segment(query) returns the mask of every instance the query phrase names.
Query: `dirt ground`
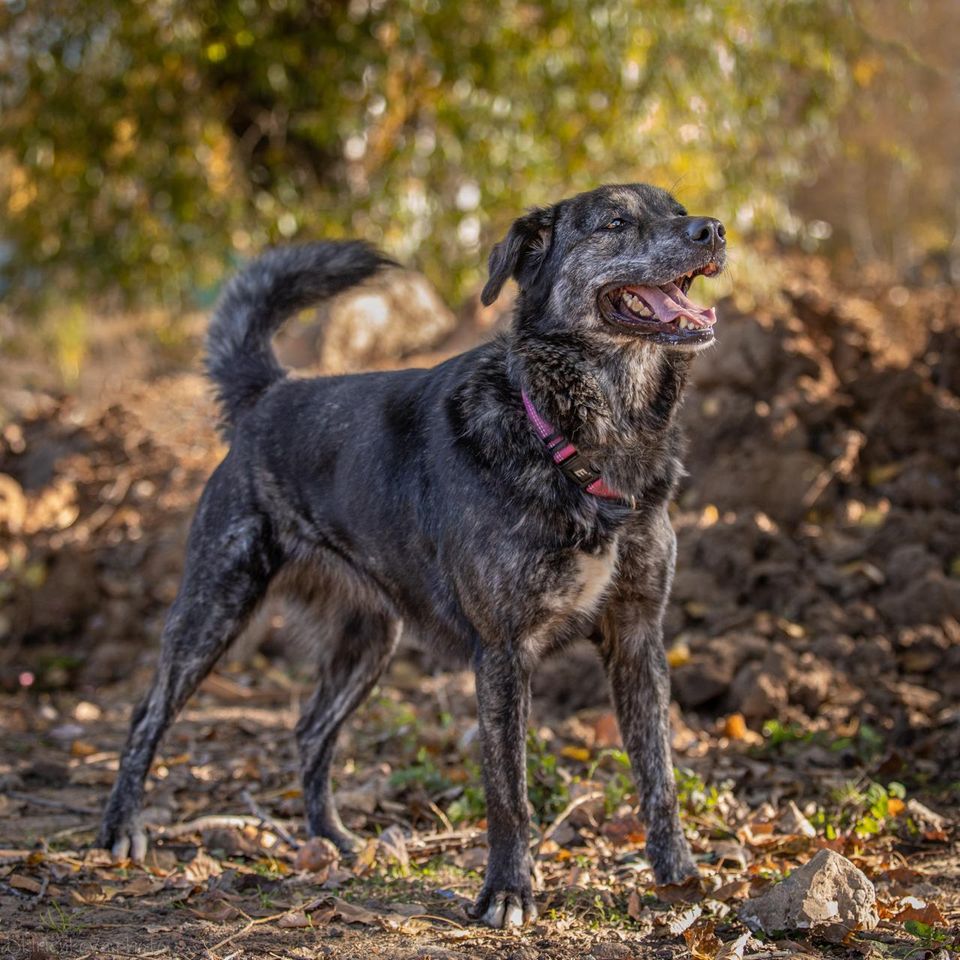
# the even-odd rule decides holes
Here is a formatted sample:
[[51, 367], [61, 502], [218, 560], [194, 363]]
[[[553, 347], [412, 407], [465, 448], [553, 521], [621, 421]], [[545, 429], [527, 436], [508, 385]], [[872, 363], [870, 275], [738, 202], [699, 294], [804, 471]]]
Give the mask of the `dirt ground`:
[[[633, 792], [599, 663], [585, 646], [545, 663], [537, 676], [529, 768], [540, 922], [520, 935], [489, 932], [467, 921], [462, 906], [478, 891], [485, 854], [471, 676], [410, 647], [345, 732], [336, 770], [343, 816], [371, 842], [356, 863], [341, 863], [303, 830], [292, 728], [311, 683], [289, 610], [274, 602], [192, 701], [160, 750], [147, 797], [155, 844], [145, 868], [114, 863], [90, 846], [132, 706], [149, 679], [164, 614], [176, 588], [187, 524], [203, 480], [222, 454], [204, 382], [180, 362], [126, 380], [91, 379], [72, 397], [57, 396], [23, 370], [0, 387], [0, 731], [0, 956], [41, 958], [160, 957], [554, 958], [863, 956], [948, 956], [960, 949], [960, 866], [956, 832], [960, 788], [960, 293], [948, 286], [838, 285], [816, 261], [801, 261], [781, 295], [746, 315], [721, 304], [719, 346], [699, 360], [684, 412], [690, 438], [689, 476], [674, 511], [680, 555], [668, 626], [675, 704], [674, 742], [684, 819], [703, 874], [700, 888], [655, 888], [647, 866]], [[844, 853], [876, 884], [881, 924], [834, 945], [801, 936], [748, 935], [739, 908], [824, 847]]]

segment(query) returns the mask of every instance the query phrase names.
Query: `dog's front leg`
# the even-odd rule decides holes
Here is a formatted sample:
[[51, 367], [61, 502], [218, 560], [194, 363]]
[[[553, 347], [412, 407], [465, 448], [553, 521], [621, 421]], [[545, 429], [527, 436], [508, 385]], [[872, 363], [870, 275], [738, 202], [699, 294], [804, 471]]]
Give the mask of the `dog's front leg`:
[[482, 892], [469, 911], [471, 916], [494, 928], [521, 926], [537, 917], [532, 894], [529, 848], [529, 818], [527, 804], [525, 742], [529, 712], [530, 690], [529, 675], [515, 652], [487, 649], [479, 655], [476, 665], [476, 683], [488, 827], [489, 858]]
[[646, 852], [658, 883], [677, 883], [698, 873], [680, 822], [671, 753], [669, 711], [670, 689], [669, 669], [663, 644], [660, 611], [652, 615], [648, 604], [638, 602], [618, 604], [607, 614], [604, 625], [603, 652], [622, 736], [632, 765], [646, 827]]

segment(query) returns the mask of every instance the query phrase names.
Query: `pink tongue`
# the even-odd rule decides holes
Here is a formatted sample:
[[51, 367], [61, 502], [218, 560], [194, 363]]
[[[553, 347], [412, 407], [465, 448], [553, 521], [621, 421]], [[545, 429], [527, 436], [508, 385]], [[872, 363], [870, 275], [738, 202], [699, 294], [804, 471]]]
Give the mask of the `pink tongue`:
[[714, 308], [704, 308], [689, 300], [675, 283], [669, 283], [659, 287], [641, 286], [628, 288], [647, 303], [661, 322], [673, 322], [684, 316], [696, 326], [712, 326], [717, 320]]

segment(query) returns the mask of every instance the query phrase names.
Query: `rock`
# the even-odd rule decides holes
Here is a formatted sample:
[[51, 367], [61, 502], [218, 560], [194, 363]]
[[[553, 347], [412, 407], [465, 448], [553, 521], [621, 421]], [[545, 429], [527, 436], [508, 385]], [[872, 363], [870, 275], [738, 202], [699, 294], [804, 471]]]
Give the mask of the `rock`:
[[741, 908], [740, 917], [753, 930], [771, 935], [788, 931], [807, 931], [819, 937], [838, 943], [854, 930], [873, 930], [879, 922], [874, 886], [865, 874], [844, 857], [830, 850], [824, 849], [817, 853], [809, 862], [762, 895], [750, 900]]
[[694, 709], [724, 694], [730, 685], [732, 678], [732, 666], [727, 663], [719, 662], [703, 657], [697, 657], [689, 663], [681, 666], [672, 673], [671, 682], [672, 692], [679, 703], [686, 709]]
[[381, 833], [378, 839], [377, 858], [383, 862], [397, 864], [405, 875], [409, 868], [409, 856], [406, 845], [406, 841], [401, 827], [395, 824], [389, 827]]
[[320, 365], [325, 371], [342, 372], [356, 370], [387, 362], [395, 363], [398, 358], [431, 348], [455, 330], [457, 318], [425, 277], [412, 271], [389, 270], [320, 307], [318, 322], [307, 325], [289, 324], [278, 338], [277, 351], [282, 363], [295, 366]]
[[786, 810], [778, 820], [777, 825], [782, 832], [789, 835], [799, 835], [812, 838], [816, 836], [816, 830], [810, 822], [793, 801], [789, 801]]
[[761, 663], [751, 662], [744, 665], [738, 673], [731, 687], [730, 696], [732, 705], [742, 713], [747, 721], [758, 722], [780, 714], [787, 701], [787, 688], [783, 681], [766, 673]]
[[598, 943], [591, 947], [589, 956], [597, 960], [628, 960], [635, 956], [633, 948], [627, 944], [623, 943], [609, 942]]
[[950, 825], [950, 821], [915, 799], [909, 799], [907, 803], [907, 813], [922, 830], [945, 831]]
[[801, 656], [799, 667], [790, 679], [790, 691], [791, 699], [800, 704], [809, 715], [813, 716], [828, 698], [832, 689], [837, 682], [836, 671], [810, 653]]

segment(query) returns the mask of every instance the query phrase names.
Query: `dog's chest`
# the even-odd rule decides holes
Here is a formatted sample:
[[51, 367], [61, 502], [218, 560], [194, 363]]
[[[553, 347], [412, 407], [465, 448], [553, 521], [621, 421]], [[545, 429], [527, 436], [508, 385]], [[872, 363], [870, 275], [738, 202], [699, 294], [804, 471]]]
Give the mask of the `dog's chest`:
[[618, 551], [618, 541], [614, 540], [603, 550], [595, 554], [581, 553], [577, 557], [572, 587], [568, 596], [571, 614], [591, 614], [610, 586], [616, 570]]
[[616, 572], [618, 556], [618, 541], [613, 540], [596, 553], [577, 552], [565, 566], [564, 572], [540, 593], [537, 614], [524, 645], [532, 653], [538, 655], [547, 649], [558, 635], [562, 635], [564, 627], [570, 623], [591, 618], [610, 588]]

